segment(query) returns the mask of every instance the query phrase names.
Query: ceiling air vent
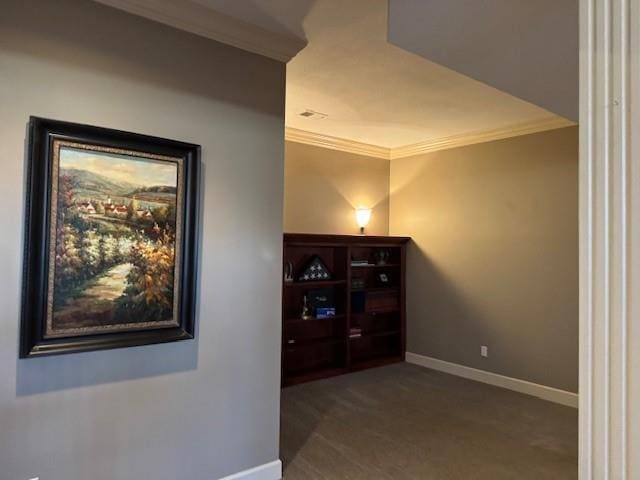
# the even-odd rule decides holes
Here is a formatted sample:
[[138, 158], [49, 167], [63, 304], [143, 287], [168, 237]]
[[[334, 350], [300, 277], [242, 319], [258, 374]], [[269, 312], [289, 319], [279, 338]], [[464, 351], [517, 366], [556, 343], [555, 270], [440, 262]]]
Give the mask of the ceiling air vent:
[[299, 115], [307, 118], [312, 118], [323, 119], [327, 117], [328, 115], [323, 113], [308, 109], [299, 114]]

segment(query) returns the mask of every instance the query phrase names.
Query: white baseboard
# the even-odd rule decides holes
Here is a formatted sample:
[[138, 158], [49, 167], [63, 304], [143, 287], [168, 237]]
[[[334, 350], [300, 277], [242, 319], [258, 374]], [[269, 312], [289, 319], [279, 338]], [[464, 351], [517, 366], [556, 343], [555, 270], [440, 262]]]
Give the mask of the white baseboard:
[[534, 396], [542, 399], [574, 408], [578, 408], [578, 394], [543, 385], [490, 372], [461, 365], [414, 353], [406, 352], [406, 362], [436, 370], [480, 382]]
[[279, 459], [271, 462], [246, 470], [225, 477], [218, 480], [282, 480], [282, 463]]

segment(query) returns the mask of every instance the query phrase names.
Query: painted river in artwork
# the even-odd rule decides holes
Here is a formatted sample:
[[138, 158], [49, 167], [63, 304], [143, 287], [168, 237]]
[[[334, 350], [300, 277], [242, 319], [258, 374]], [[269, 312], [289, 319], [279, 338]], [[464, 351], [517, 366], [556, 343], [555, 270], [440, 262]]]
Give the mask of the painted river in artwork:
[[117, 299], [124, 295], [127, 284], [127, 277], [133, 266], [129, 263], [122, 263], [111, 268], [97, 278], [94, 283], [86, 288], [80, 295], [67, 301], [65, 305], [56, 311], [56, 318], [58, 323], [66, 326], [81, 327], [96, 324], [97, 319], [103, 319], [105, 324], [109, 323], [114, 303]]

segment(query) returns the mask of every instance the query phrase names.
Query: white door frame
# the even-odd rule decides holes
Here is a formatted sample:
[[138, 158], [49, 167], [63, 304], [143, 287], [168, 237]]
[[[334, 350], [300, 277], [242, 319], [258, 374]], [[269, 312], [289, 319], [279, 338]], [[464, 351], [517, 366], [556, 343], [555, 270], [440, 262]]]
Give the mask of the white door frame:
[[580, 480], [640, 480], [640, 148], [640, 0], [580, 0], [580, 271]]

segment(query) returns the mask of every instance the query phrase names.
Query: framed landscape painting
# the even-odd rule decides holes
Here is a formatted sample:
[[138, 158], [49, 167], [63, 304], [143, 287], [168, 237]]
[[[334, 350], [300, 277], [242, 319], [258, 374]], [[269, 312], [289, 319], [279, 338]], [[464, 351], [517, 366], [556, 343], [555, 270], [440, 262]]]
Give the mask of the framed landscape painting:
[[194, 332], [200, 146], [120, 131], [31, 117], [29, 128], [29, 160], [22, 321], [20, 357], [25, 357], [165, 342], [193, 338]]

